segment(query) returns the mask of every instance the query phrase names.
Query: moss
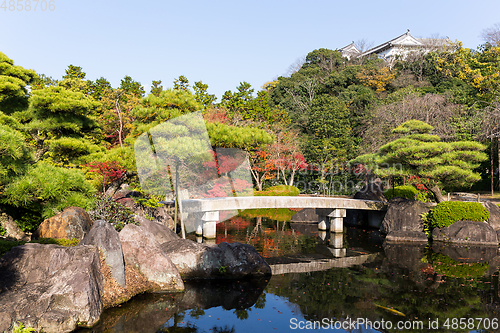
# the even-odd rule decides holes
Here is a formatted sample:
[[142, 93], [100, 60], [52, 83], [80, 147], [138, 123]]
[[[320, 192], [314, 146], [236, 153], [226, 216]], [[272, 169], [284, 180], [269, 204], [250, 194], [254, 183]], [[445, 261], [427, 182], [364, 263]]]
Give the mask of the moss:
[[[76, 246], [81, 242], [77, 239], [63, 239], [45, 238], [41, 238], [43, 239], [33, 240], [28, 243], [52, 244], [64, 246]], [[0, 239], [0, 256], [2, 256], [12, 249], [13, 247], [25, 244], [29, 242], [23, 241], [16, 241], [10, 240]]]
[[300, 194], [300, 190], [297, 188], [293, 186], [287, 185], [276, 185], [278, 186], [273, 186], [269, 188], [264, 191], [258, 191], [254, 192], [255, 197], [256, 196], [296, 196]]
[[440, 228], [449, 226], [455, 222], [465, 220], [482, 222], [483, 221], [488, 221], [489, 217], [489, 212], [485, 209], [481, 203], [473, 202], [446, 201], [438, 204], [428, 215], [429, 226], [432, 228]]

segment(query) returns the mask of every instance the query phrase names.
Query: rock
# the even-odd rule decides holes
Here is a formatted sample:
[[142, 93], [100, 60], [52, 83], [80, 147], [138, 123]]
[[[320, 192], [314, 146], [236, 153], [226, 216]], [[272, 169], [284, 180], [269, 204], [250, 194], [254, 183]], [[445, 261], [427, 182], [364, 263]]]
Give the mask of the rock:
[[443, 254], [458, 262], [473, 263], [487, 263], [491, 260], [496, 257], [497, 253], [497, 246], [478, 246], [470, 245], [464, 246], [459, 244], [439, 242], [433, 242], [432, 248], [434, 252]]
[[22, 231], [14, 220], [11, 216], [5, 213], [0, 209], [0, 225], [6, 232], [6, 236], [17, 240], [29, 241], [31, 237], [27, 235]]
[[500, 230], [500, 207], [494, 203], [490, 201], [486, 201], [482, 203], [485, 208], [489, 213], [489, 218], [488, 222], [492, 228], [496, 231]]
[[234, 243], [221, 242], [217, 247], [213, 247], [207, 252], [205, 263], [211, 263], [212, 268], [216, 268], [219, 274], [233, 278], [238, 278], [253, 275], [271, 275], [271, 268], [255, 249], [253, 246], [236, 242]]
[[0, 259], [0, 316], [1, 320], [0, 328], [2, 332], [18, 322], [28, 325], [44, 332], [71, 332], [80, 325], [92, 326], [98, 321], [103, 308], [100, 296], [103, 287], [98, 250], [95, 246], [87, 246], [81, 245], [74, 247], [29, 243], [21, 246], [15, 247]]
[[489, 224], [484, 222], [462, 221], [458, 221], [447, 227], [439, 228], [435, 228], [432, 233], [433, 240], [436, 241], [448, 242], [464, 244], [498, 245], [498, 240], [496, 232]]
[[106, 263], [110, 269], [112, 276], [121, 287], [126, 287], [125, 268], [122, 248], [118, 232], [114, 228], [111, 224], [103, 220], [96, 220], [92, 228], [82, 241], [81, 244], [86, 245], [94, 245], [100, 249], [104, 254]]
[[178, 268], [180, 273], [183, 278], [212, 278], [216, 277], [233, 278], [237, 278], [254, 275], [266, 275], [271, 274], [271, 270], [269, 266], [253, 247], [249, 245], [238, 243], [222, 243], [216, 246], [209, 246], [182, 239], [178, 239], [162, 244], [161, 246], [163, 250], [171, 259]]
[[[387, 198], [383, 195], [383, 185], [381, 180], [377, 178], [372, 182], [371, 182], [366, 185], [354, 195], [354, 199], [370, 200], [387, 202]], [[347, 226], [368, 226], [369, 224], [373, 224], [370, 220], [370, 212], [363, 210], [350, 210], [352, 209], [346, 211], [346, 216], [344, 219], [344, 224]], [[377, 222], [380, 223], [381, 219]]]
[[128, 224], [120, 231], [119, 236], [122, 246], [125, 263], [132, 266], [150, 281], [156, 283], [161, 291], [180, 291], [184, 290], [184, 285], [178, 270], [170, 258], [165, 254], [156, 240], [153, 234], [141, 227], [133, 224]]
[[164, 225], [173, 230], [174, 226], [174, 222], [171, 216], [167, 212], [167, 208], [163, 205], [157, 208], [149, 207], [140, 204], [136, 202], [133, 198], [141, 197], [143, 195], [138, 192], [129, 190], [126, 186], [124, 188], [116, 193], [113, 198], [118, 202], [122, 204], [127, 207], [133, 211], [135, 215], [143, 217], [148, 219], [151, 217], [160, 224]]
[[404, 245], [385, 242], [383, 246], [385, 255], [389, 263], [393, 265], [411, 270], [418, 270], [422, 264], [421, 260], [424, 255], [425, 251], [426, 244], [415, 242], [404, 244]]
[[387, 202], [387, 198], [384, 196], [383, 191], [383, 186], [382, 181], [378, 178], [374, 180], [374, 181], [369, 183], [363, 187], [354, 195], [353, 199], [371, 200]]
[[421, 231], [414, 231], [399, 230], [395, 231], [391, 231], [386, 237], [386, 241], [391, 243], [398, 242], [396, 243], [407, 242], [420, 242], [427, 243], [428, 239], [425, 233]]
[[388, 209], [384, 219], [381, 224], [380, 231], [385, 234], [389, 234], [394, 231], [416, 231], [423, 232], [424, 228], [421, 218], [421, 214], [426, 213], [432, 208], [421, 201], [410, 200], [403, 198], [397, 197], [390, 200]]
[[86, 211], [79, 207], [68, 207], [62, 212], [42, 222], [42, 223], [33, 235], [33, 238], [65, 238], [69, 239], [74, 238], [82, 240], [92, 227], [93, 223], [90, 217]]
[[154, 221], [152, 221], [143, 217], [136, 215], [134, 218], [136, 222], [138, 222], [144, 229], [153, 234], [156, 240], [161, 244], [174, 240], [181, 238], [169, 228], [166, 226]]

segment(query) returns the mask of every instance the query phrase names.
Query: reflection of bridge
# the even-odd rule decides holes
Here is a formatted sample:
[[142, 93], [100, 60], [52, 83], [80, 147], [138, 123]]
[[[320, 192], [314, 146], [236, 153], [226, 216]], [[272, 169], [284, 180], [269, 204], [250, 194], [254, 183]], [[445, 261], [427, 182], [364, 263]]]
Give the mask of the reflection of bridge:
[[316, 259], [286, 263], [271, 263], [270, 265], [273, 275], [289, 273], [300, 273], [326, 270], [332, 268], [345, 268], [373, 261], [380, 256], [377, 254], [364, 254], [360, 255], [340, 258], [326, 259]]
[[190, 199], [182, 200], [182, 211], [188, 213], [198, 213], [200, 216], [197, 223], [196, 230], [197, 234], [202, 235], [207, 238], [215, 238], [216, 234], [216, 224], [219, 219], [219, 211], [252, 209], [267, 208], [316, 208], [320, 216], [319, 223], [319, 229], [339, 233], [343, 232], [343, 220], [346, 215], [346, 209], [377, 211], [382, 211], [387, 209], [387, 205], [385, 202], [377, 201], [341, 198], [319, 197], [293, 196], [256, 196], [254, 197], [228, 197], [197, 199]]

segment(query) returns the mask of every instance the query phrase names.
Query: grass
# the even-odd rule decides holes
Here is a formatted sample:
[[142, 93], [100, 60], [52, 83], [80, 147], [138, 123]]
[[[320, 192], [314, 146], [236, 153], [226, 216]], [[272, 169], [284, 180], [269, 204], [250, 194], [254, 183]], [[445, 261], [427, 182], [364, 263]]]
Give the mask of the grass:
[[18, 241], [12, 240], [0, 239], [0, 257], [7, 253], [11, 249], [16, 246], [22, 245], [28, 243], [52, 244], [64, 246], [74, 246], [79, 244], [81, 242], [77, 239], [63, 239], [45, 238], [41, 238], [43, 239], [33, 240], [28, 242], [24, 241]]

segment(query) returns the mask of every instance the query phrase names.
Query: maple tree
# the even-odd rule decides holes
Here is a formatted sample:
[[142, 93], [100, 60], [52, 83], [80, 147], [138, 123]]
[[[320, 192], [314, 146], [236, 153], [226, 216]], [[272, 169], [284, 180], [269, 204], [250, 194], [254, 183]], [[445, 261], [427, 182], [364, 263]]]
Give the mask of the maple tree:
[[95, 173], [102, 178], [103, 193], [107, 192], [106, 191], [106, 185], [111, 183], [122, 178], [126, 174], [126, 170], [121, 167], [120, 164], [114, 161], [109, 161], [101, 162], [95, 161], [84, 165], [89, 168], [89, 172]]

